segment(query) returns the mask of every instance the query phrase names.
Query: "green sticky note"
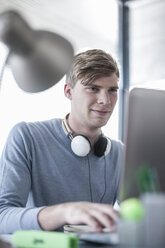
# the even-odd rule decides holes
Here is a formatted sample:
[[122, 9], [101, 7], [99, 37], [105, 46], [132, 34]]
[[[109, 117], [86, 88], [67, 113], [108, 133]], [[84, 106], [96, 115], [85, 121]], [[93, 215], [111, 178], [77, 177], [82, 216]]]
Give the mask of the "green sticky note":
[[121, 203], [120, 206], [121, 212], [120, 210], [121, 216], [122, 218], [126, 220], [138, 220], [142, 218], [143, 218], [144, 214], [144, 208], [140, 200], [136, 198], [130, 198], [126, 200]]
[[43, 231], [31, 230], [33, 231], [16, 231], [13, 235], [13, 243], [16, 247], [23, 248], [77, 248], [78, 246], [78, 238], [76, 235], [70, 234], [66, 234], [61, 232], [57, 232]]

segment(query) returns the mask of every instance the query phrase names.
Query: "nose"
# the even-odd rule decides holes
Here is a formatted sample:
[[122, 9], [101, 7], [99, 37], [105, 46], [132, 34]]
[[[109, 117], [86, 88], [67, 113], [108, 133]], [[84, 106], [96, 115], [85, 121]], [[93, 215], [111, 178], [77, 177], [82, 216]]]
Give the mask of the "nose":
[[97, 101], [99, 104], [106, 105], [111, 103], [110, 95], [109, 92], [105, 91], [101, 91], [98, 96], [98, 101]]

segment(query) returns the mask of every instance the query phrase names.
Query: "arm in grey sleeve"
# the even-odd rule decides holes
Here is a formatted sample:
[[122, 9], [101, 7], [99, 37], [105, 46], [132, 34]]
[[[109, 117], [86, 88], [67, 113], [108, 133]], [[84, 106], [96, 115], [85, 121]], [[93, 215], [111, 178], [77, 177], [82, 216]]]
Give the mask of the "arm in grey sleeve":
[[40, 229], [37, 218], [39, 212], [42, 207], [34, 208], [30, 208], [26, 207], [28, 196], [31, 189], [31, 170], [32, 172], [31, 163], [31, 152], [32, 142], [30, 139], [25, 123], [20, 123], [15, 126], [11, 131], [9, 135], [1, 157], [0, 162], [0, 233], [12, 233], [17, 230], [26, 229]]

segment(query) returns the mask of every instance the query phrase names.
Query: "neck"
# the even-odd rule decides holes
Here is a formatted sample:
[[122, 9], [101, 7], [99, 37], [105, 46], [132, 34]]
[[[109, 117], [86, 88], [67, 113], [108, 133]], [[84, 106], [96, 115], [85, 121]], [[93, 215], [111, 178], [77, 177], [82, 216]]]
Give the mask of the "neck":
[[100, 128], [96, 128], [83, 125], [81, 122], [77, 121], [73, 118], [71, 114], [69, 114], [66, 119], [67, 123], [67, 124], [72, 132], [73, 137], [74, 136], [78, 134], [80, 134], [86, 136], [90, 141], [91, 145], [93, 145], [96, 141], [101, 133], [101, 129]]

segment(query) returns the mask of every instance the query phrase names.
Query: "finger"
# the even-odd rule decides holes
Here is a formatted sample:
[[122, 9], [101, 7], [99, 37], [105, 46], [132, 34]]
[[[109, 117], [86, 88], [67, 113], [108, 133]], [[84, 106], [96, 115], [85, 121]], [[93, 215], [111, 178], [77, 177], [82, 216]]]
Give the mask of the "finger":
[[112, 218], [112, 217], [101, 211], [94, 209], [93, 209], [91, 213], [93, 216], [97, 221], [98, 223], [99, 221], [99, 225], [101, 225], [103, 227], [109, 228], [109, 230], [112, 226], [113, 224], [114, 226], [114, 222]]
[[112, 216], [107, 214], [98, 208], [93, 205], [95, 204], [90, 204], [87, 209], [84, 210], [84, 209], [79, 210], [78, 218], [79, 218], [81, 217], [81, 221], [84, 223], [93, 227], [96, 229], [100, 229], [98, 230], [101, 231], [101, 229], [105, 227], [111, 229], [113, 224], [114, 224], [114, 220], [113, 220]]
[[103, 227], [102, 223], [100, 222], [98, 218], [93, 215], [92, 216], [91, 210], [89, 211], [83, 211], [79, 217], [79, 223], [76, 224], [85, 224], [93, 228], [95, 231], [100, 232], [102, 231]]
[[118, 220], [119, 216], [116, 211], [115, 211], [111, 205], [107, 204], [94, 204], [93, 207], [97, 210], [103, 213], [108, 216], [109, 216], [109, 218], [114, 222], [112, 223], [116, 223]]

